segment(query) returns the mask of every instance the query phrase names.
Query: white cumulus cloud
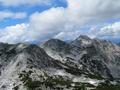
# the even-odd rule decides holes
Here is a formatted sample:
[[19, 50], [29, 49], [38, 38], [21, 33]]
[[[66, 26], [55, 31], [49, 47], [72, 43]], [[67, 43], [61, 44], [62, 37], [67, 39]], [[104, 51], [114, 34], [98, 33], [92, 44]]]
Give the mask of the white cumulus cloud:
[[120, 37], [120, 22], [115, 22], [115, 23], [107, 25], [101, 28], [96, 29], [98, 28], [92, 28], [90, 32], [90, 35], [94, 37], [97, 37], [105, 39], [116, 39], [114, 38], [119, 39]]
[[[56, 37], [62, 39], [66, 39], [67, 36], [69, 36], [73, 38], [76, 37], [84, 31], [81, 30], [81, 26], [83, 27], [84, 25], [91, 24], [99, 23], [99, 22], [120, 17], [120, 9], [119, 11], [120, 5], [120, 0], [67, 0], [68, 6], [67, 8], [59, 7], [53, 7], [47, 10], [46, 11], [33, 13], [30, 17], [29, 22], [30, 20], [29, 25], [25, 30], [23, 30], [22, 34], [18, 35], [16, 34], [13, 42], [20, 41], [42, 41], [51, 38]], [[116, 29], [118, 28], [111, 29], [111, 27], [117, 27], [114, 24], [113, 26], [107, 26], [97, 30], [96, 33], [92, 34], [89, 36], [95, 37], [95, 35], [99, 37], [106, 36], [117, 36], [119, 32], [119, 28], [117, 31]], [[9, 33], [5, 35], [4, 38], [5, 39], [5, 37], [9, 36]], [[25, 37], [27, 39], [21, 39], [19, 40], [20, 37], [23, 38]], [[8, 28], [7, 32], [11, 32]], [[0, 35], [1, 39], [3, 36]], [[96, 31], [94, 30], [90, 31], [93, 33], [92, 31]], [[7, 42], [7, 40], [9, 39], [4, 40]], [[13, 33], [14, 31], [14, 30], [12, 31]], [[88, 34], [90, 33], [85, 33]], [[18, 30], [17, 32], [19, 32]], [[111, 34], [112, 32], [112, 35]], [[2, 42], [2, 39], [1, 40]]]
[[18, 19], [22, 19], [26, 17], [27, 17], [27, 13], [23, 12], [18, 12], [14, 13], [16, 12], [6, 11], [0, 11], [0, 21], [1, 21], [7, 18]]
[[9, 26], [5, 28], [0, 30], [0, 42], [9, 43], [17, 43], [21, 42], [26, 41], [27, 37], [26, 38], [27, 27], [30, 25], [26, 24], [22, 23], [24, 24], [18, 24], [14, 26]]
[[35, 35], [41, 39], [48, 39], [50, 37], [64, 38], [65, 40], [65, 36], [69, 34], [70, 37], [70, 34], [74, 35], [74, 37], [77, 37], [79, 33], [80, 34], [81, 34], [80, 27], [85, 25], [88, 24], [93, 23], [97, 23], [101, 21], [115, 18], [119, 18], [120, 17], [120, 13], [118, 8], [120, 8], [120, 0], [115, 1], [113, 0], [79, 0], [67, 0], [68, 4], [68, 7], [66, 8], [59, 7], [55, 8], [52, 8], [48, 10], [41, 13], [38, 12], [32, 15], [30, 19], [30, 23], [31, 29], [33, 29], [37, 34]]

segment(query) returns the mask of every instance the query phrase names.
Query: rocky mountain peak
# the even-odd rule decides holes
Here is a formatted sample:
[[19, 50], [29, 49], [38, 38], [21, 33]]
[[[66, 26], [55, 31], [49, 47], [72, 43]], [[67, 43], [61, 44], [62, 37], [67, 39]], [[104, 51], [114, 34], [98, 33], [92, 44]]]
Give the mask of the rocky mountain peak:
[[62, 47], [67, 44], [66, 43], [66, 42], [63, 41], [58, 39], [51, 39], [47, 41], [46, 41], [43, 46], [46, 45], [44, 46], [56, 47], [57, 46]]
[[[89, 37], [86, 36], [80, 36], [76, 39], [75, 40], [68, 44], [68, 43], [66, 44], [67, 45], [67, 47], [64, 47], [62, 46], [62, 49], [61, 49], [61, 46], [59, 46], [60, 44], [55, 47], [60, 48], [59, 52], [57, 49], [53, 49], [51, 47], [48, 47], [46, 46], [44, 47], [44, 49], [49, 55], [52, 56], [53, 58], [57, 58], [57, 59], [65, 59], [65, 60], [69, 58], [71, 60], [75, 61], [75, 62], [84, 63], [84, 65], [86, 65], [86, 67], [88, 67], [90, 70], [94, 70], [92, 72], [98, 73], [106, 77], [114, 77], [114, 78], [118, 78], [120, 74], [119, 72], [116, 72], [116, 71], [120, 71], [120, 67], [118, 66], [118, 63], [120, 63], [119, 59], [120, 59], [120, 56], [119, 55], [120, 55], [120, 47], [119, 46], [112, 43], [110, 41], [106, 41], [106, 40], [100, 40], [100, 39], [91, 39]], [[67, 53], [64, 52], [66, 49], [67, 48]], [[97, 65], [97, 64], [99, 62], [100, 65]], [[68, 47], [70, 46], [70, 48], [67, 48]], [[103, 67], [104, 69], [102, 69]], [[113, 74], [116, 73], [116, 74]], [[116, 63], [116, 62], [118, 62]], [[93, 67], [95, 67], [93, 68]], [[102, 71], [102, 70], [104, 70]], [[103, 72], [105, 72], [103, 73]], [[60, 43], [61, 43], [61, 42]], [[62, 42], [63, 43], [63, 42]], [[64, 42], [65, 43], [65, 42]], [[54, 47], [54, 46], [53, 46]], [[101, 67], [101, 68], [100, 68]], [[100, 69], [101, 69], [101, 70]]]
[[75, 40], [87, 40], [85, 41], [90, 40], [92, 40], [86, 35], [81, 35]]
[[93, 40], [88, 37], [89, 36], [84, 35], [80, 35], [78, 38], [71, 42], [72, 45], [79, 47], [85, 47], [91, 45], [92, 41]]
[[[51, 39], [44, 43], [42, 47], [42, 48], [34, 44], [23, 43], [15, 44], [10, 44], [0, 43], [0, 90], [50, 90], [45, 88], [52, 88], [52, 90], [54, 90], [53, 87], [56, 90], [60, 89], [62, 86], [61, 90], [65, 90], [72, 89], [79, 90], [83, 89], [83, 88], [87, 90], [86, 87], [92, 86], [92, 88], [97, 88], [101, 83], [105, 83], [105, 85], [113, 85], [113, 80], [116, 84], [120, 77], [120, 47], [117, 45], [111, 43], [111, 42], [105, 40], [93, 39], [88, 38], [90, 37], [85, 36], [81, 36], [76, 39], [70, 43], [67, 43], [58, 39]], [[106, 84], [105, 80], [110, 81]], [[84, 87], [81, 86], [86, 86]]]
[[[19, 43], [21, 44], [16, 44], [12, 45], [8, 44], [1, 45], [0, 47], [4, 48], [2, 49], [0, 49], [0, 90], [17, 90], [13, 88], [17, 86], [19, 86], [19, 88], [25, 85], [23, 84], [31, 82], [29, 80], [33, 81], [37, 79], [39, 80], [39, 78], [40, 77], [36, 76], [44, 72], [42, 70], [48, 69], [50, 68], [54, 68], [54, 69], [58, 67], [55, 61], [55, 60], [48, 56], [44, 50], [38, 46], [33, 44], [29, 44]], [[31, 90], [29, 89], [24, 89], [23, 88], [19, 90]], [[32, 72], [33, 74], [32, 76], [31, 74]], [[28, 79], [29, 82], [27, 82]], [[29, 76], [31, 75], [31, 77]]]

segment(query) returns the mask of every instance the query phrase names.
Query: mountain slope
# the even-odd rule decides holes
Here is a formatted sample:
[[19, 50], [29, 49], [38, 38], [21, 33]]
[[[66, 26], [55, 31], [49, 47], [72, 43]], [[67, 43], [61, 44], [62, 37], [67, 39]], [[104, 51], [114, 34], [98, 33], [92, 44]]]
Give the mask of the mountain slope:
[[[5, 90], [12, 90], [12, 89], [16, 84], [20, 84], [22, 83], [20, 78], [18, 78], [23, 76], [20, 76], [24, 73], [32, 73], [34, 69], [35, 71], [40, 70], [44, 68], [44, 69], [56, 67], [56, 65], [53, 59], [48, 56], [44, 51], [44, 50], [35, 45], [31, 45], [21, 44], [15, 45], [1, 44], [0, 47], [1, 47], [0, 51], [1, 51], [0, 57], [0, 61], [1, 69], [0, 67], [1, 71], [0, 69], [1, 74], [0, 79], [0, 85], [1, 89], [5, 88]], [[41, 70], [40, 72], [42, 72]], [[17, 83], [18, 82], [20, 83]]]
[[[111, 79], [120, 78], [120, 47], [108, 41], [96, 39], [90, 39], [89, 37], [85, 36], [80, 36], [69, 44], [64, 42], [65, 41], [56, 40], [59, 42], [55, 42], [57, 41], [53, 39], [52, 40], [48, 40], [43, 46], [44, 50], [48, 53], [47, 54], [54, 58], [59, 59], [66, 62], [66, 60], [73, 61], [74, 63], [78, 63], [86, 66], [92, 73], [96, 74], [96, 73], [102, 76], [102, 77]], [[61, 49], [61, 44], [63, 45]], [[57, 50], [59, 49], [60, 51]], [[67, 53], [66, 51], [67, 48]]]
[[58, 89], [62, 90], [83, 89], [91, 87], [94, 88], [100, 83], [104, 82], [104, 81], [101, 77], [98, 79], [95, 78], [98, 77], [100, 76], [95, 75], [88, 71], [84, 65], [80, 64], [78, 65], [73, 62], [69, 62], [65, 63], [58, 60], [56, 60], [47, 55], [45, 51], [41, 48], [35, 45], [27, 44], [19, 44], [13, 45], [1, 43], [0, 46], [0, 73], [1, 71], [0, 78], [0, 90], [60, 90]]
[[67, 43], [63, 41], [57, 39], [53, 39], [49, 40], [42, 45], [42, 48], [36, 45], [30, 44], [18, 43], [20, 44], [8, 44], [0, 43], [0, 90], [93, 90], [91, 89], [98, 90], [111, 90], [109, 89], [115, 90], [120, 89], [119, 84], [119, 78], [120, 74], [119, 70], [120, 66], [120, 47], [110, 42], [96, 39], [90, 39], [89, 37], [85, 36], [80, 36], [75, 40], [70, 43]]

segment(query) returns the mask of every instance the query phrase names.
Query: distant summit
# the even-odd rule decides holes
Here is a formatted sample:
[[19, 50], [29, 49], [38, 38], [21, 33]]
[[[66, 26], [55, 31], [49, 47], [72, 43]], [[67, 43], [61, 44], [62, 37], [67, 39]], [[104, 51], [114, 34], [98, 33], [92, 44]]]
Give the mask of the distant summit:
[[81, 35], [75, 40], [87, 40], [85, 41], [90, 40], [92, 40], [86, 35]]
[[91, 44], [92, 42], [92, 38], [91, 40], [88, 36], [84, 35], [80, 35], [78, 38], [71, 42], [72, 45], [79, 47], [85, 47]]
[[[116, 61], [120, 63], [119, 61], [120, 59], [120, 47], [118, 45], [114, 44], [109, 41], [96, 39], [92, 39], [87, 36], [83, 35], [74, 40], [70, 43], [69, 44], [63, 41], [61, 41], [57, 40], [58, 42], [55, 40], [52, 41], [57, 44], [52, 44], [51, 43], [50, 47], [46, 45], [49, 45], [49, 42], [47, 42], [45, 43], [43, 48], [47, 53], [49, 55], [53, 58], [54, 58], [66, 61], [68, 59], [77, 63], [79, 63], [78, 62], [83, 64], [93, 72], [98, 73], [104, 77], [111, 78], [119, 78], [120, 73], [115, 71], [120, 71], [120, 67], [116, 62]], [[49, 41], [51, 41], [50, 39]], [[57, 48], [54, 48], [55, 47]]]

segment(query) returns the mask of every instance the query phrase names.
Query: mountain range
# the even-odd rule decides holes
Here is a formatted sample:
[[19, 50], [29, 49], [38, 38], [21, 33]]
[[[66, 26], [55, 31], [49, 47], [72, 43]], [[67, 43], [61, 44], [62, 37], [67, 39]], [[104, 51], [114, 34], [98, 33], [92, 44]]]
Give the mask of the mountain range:
[[66, 42], [58, 39], [51, 39], [39, 45], [24, 43], [12, 44], [0, 43], [0, 90], [120, 90], [120, 46], [116, 44], [111, 43], [110, 41], [97, 39], [92, 39], [86, 36], [82, 35], [70, 42]]

